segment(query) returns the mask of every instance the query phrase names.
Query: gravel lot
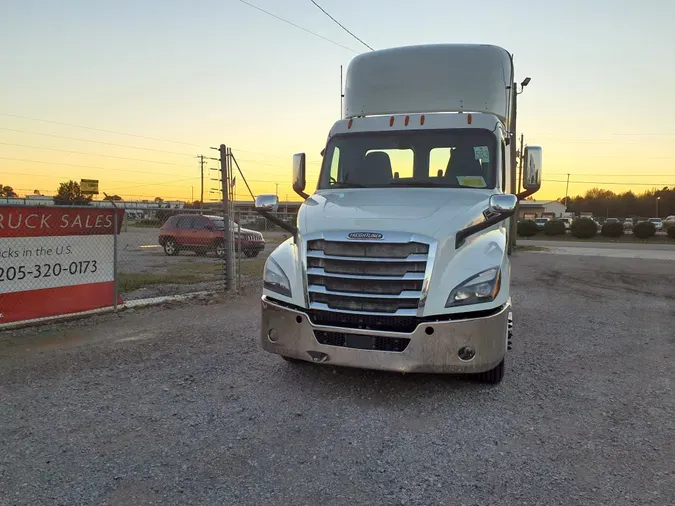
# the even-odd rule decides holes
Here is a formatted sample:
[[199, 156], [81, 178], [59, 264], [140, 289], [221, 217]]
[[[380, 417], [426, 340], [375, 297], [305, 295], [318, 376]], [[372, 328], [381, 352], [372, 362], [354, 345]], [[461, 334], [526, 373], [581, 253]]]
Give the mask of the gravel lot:
[[675, 487], [675, 282], [673, 262], [650, 262], [518, 252], [514, 257], [515, 347], [508, 358], [507, 373], [502, 385], [491, 387], [456, 378], [391, 374], [310, 365], [294, 366], [261, 351], [257, 344], [259, 309], [255, 285], [242, 297], [152, 309], [0, 335], [0, 504], [42, 505], [115, 504], [441, 505], [673, 505]]

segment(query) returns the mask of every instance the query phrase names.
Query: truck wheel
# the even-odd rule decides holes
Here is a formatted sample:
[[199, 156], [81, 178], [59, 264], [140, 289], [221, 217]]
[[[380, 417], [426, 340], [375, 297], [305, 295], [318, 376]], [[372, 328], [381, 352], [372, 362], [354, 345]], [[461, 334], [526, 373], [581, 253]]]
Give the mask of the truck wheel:
[[222, 240], [216, 243], [215, 247], [215, 251], [216, 255], [220, 258], [225, 258], [227, 251], [226, 245], [224, 240], [223, 242]]
[[259, 252], [257, 250], [253, 250], [247, 249], [245, 250], [244, 251], [244, 255], [248, 258], [253, 258], [258, 256]]
[[499, 384], [502, 380], [504, 376], [505, 370], [505, 363], [503, 359], [496, 367], [488, 371], [483, 372], [478, 374], [477, 377], [478, 381], [489, 384]]
[[173, 238], [165, 238], [163, 247], [166, 255], [170, 256], [174, 256], [178, 254], [179, 250], [178, 246], [176, 242]]

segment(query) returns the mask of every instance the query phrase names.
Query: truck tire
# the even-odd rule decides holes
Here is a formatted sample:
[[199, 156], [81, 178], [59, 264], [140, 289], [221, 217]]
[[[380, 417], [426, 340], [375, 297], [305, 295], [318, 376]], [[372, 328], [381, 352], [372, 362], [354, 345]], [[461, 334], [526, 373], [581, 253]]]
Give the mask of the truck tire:
[[478, 374], [477, 377], [478, 381], [489, 384], [499, 384], [502, 380], [504, 376], [505, 370], [505, 363], [503, 359], [496, 367], [488, 371], [483, 372]]

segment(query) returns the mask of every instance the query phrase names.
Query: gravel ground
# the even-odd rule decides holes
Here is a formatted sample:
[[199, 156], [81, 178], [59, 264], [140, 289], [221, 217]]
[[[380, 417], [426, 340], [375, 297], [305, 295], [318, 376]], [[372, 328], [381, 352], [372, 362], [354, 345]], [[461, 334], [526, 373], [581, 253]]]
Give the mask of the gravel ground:
[[673, 505], [675, 495], [675, 369], [675, 294], [674, 263], [538, 254], [519, 252], [514, 257], [515, 347], [509, 356], [505, 381], [495, 388], [451, 377], [393, 374], [310, 365], [294, 366], [261, 351], [257, 344], [259, 305], [255, 286], [240, 298], [211, 300], [98, 317], [68, 324], [2, 334], [0, 340], [0, 504], [42, 505], [117, 504], [441, 505]]

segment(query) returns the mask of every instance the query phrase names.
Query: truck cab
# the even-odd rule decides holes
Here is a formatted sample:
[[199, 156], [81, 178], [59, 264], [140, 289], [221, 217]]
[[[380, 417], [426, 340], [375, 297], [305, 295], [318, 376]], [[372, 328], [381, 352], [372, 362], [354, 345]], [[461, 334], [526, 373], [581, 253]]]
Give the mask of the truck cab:
[[[305, 154], [294, 155], [293, 187], [304, 199], [291, 237], [272, 253], [265, 264], [262, 300], [261, 347], [288, 360], [405, 372], [468, 373], [493, 384], [501, 381], [512, 334], [509, 250], [511, 223], [519, 199], [534, 193], [541, 185], [541, 147], [525, 148], [522, 195], [515, 195], [515, 122], [516, 92], [511, 55], [501, 47], [484, 45], [443, 44], [386, 49], [357, 56], [347, 70], [344, 115], [329, 131], [320, 176], [312, 195], [305, 193]], [[274, 195], [260, 195], [256, 200], [256, 210], [272, 219], [278, 202]]]

